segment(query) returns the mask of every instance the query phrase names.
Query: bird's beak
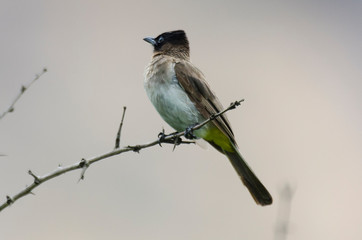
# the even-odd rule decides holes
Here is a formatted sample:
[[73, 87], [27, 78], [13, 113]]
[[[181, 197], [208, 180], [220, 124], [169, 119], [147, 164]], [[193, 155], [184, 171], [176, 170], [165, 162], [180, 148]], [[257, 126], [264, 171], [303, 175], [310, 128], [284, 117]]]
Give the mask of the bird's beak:
[[145, 41], [149, 43], [154, 46], [158, 45], [157, 44], [154, 38], [150, 37], [147, 37], [143, 39]]

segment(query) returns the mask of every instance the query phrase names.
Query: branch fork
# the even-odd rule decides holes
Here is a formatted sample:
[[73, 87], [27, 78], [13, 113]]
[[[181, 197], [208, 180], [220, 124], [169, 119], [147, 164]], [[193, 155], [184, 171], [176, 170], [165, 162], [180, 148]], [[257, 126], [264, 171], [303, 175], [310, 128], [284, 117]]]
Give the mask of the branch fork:
[[40, 180], [38, 176], [34, 175], [30, 169], [28, 172], [29, 176], [30, 174], [34, 179], [34, 184], [40, 184]]

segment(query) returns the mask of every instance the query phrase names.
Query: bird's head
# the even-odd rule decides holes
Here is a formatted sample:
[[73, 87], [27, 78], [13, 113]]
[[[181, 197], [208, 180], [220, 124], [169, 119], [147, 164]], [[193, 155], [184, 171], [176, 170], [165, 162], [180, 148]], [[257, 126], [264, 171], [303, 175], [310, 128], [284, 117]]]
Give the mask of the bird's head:
[[154, 53], [158, 54], [158, 53], [162, 54], [169, 55], [176, 57], [188, 58], [189, 56], [189, 43], [186, 34], [183, 30], [175, 30], [177, 31], [172, 31], [163, 33], [156, 37], [157, 38], [147, 37], [143, 39], [143, 40], [153, 45], [154, 49]]

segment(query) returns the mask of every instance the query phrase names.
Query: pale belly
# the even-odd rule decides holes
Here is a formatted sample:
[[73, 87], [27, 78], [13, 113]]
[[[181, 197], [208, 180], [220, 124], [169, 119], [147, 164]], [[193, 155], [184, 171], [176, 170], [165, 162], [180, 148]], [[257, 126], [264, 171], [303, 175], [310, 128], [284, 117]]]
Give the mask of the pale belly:
[[183, 131], [187, 128], [204, 120], [203, 118], [182, 88], [176, 83], [157, 84], [159, 85], [152, 90], [146, 90], [149, 97], [154, 106], [164, 120], [173, 128], [178, 131]]

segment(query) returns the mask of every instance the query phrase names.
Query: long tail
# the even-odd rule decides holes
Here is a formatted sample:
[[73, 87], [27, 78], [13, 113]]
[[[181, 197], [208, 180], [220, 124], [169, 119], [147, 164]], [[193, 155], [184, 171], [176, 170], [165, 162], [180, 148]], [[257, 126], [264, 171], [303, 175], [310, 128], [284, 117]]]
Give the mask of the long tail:
[[241, 155], [236, 148], [234, 146], [235, 152], [230, 152], [224, 151], [224, 154], [228, 157], [234, 168], [240, 177], [245, 186], [246, 186], [254, 199], [256, 203], [263, 206], [272, 204], [272, 197], [268, 191], [248, 166], [246, 162], [243, 159]]

